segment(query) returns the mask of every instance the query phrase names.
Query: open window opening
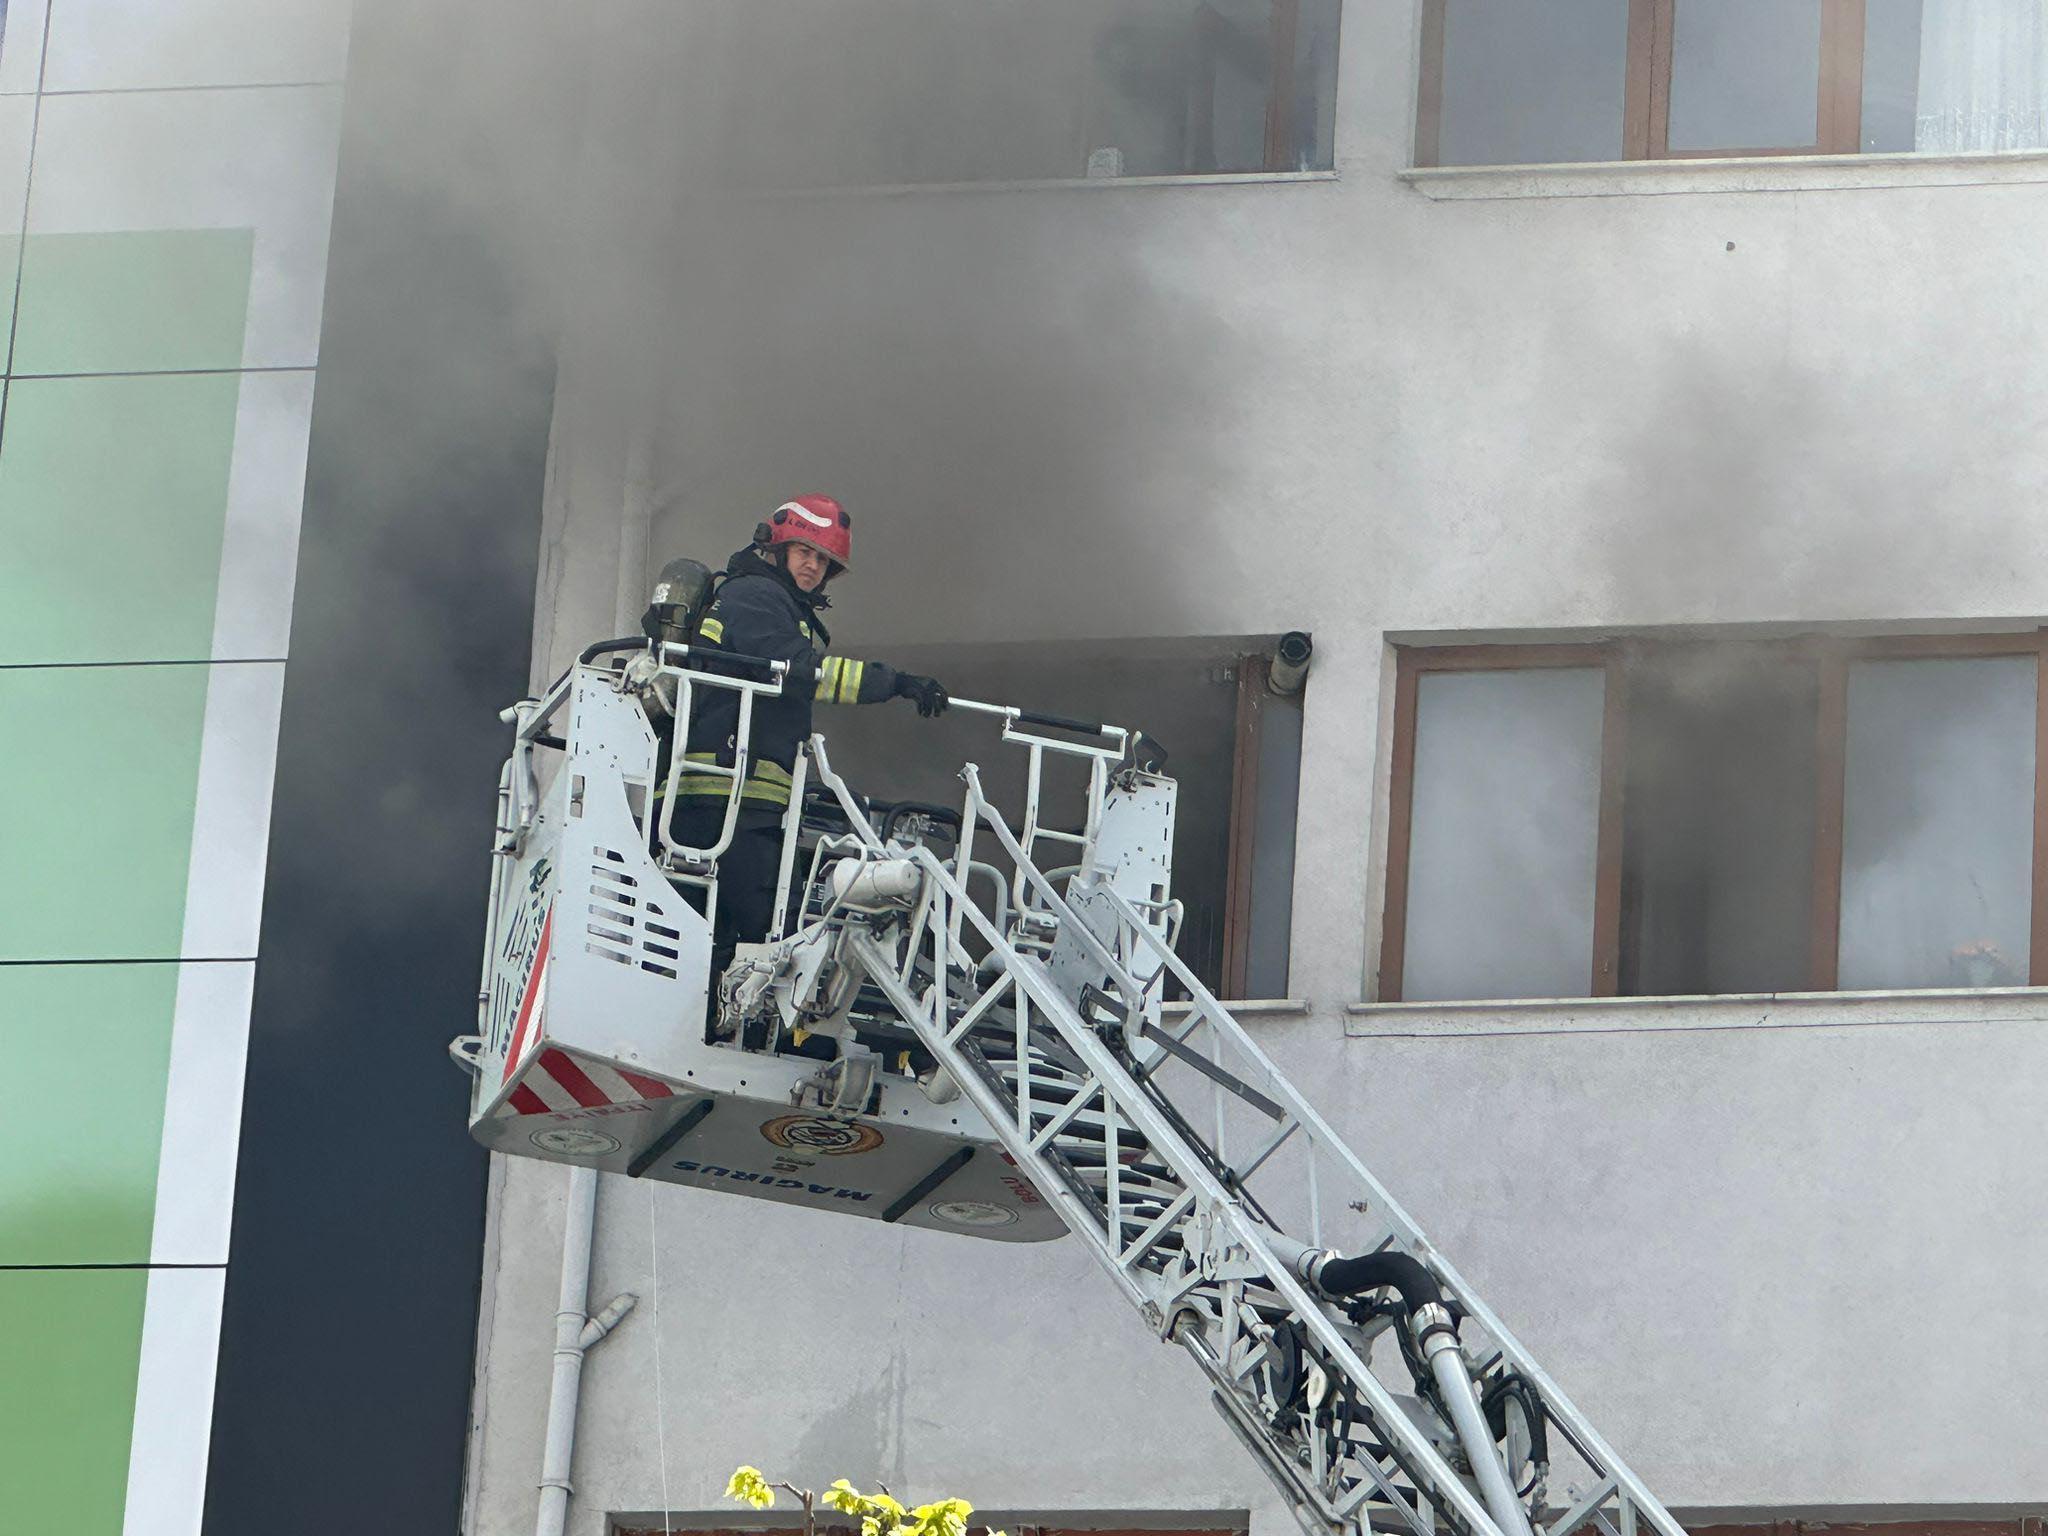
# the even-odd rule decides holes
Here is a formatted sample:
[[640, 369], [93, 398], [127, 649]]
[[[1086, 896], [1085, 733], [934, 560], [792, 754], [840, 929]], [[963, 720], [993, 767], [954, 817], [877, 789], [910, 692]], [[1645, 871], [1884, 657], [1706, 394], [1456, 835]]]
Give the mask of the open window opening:
[[1300, 172], [1332, 168], [1339, 0], [775, 0], [719, 0], [704, 10], [704, 57], [716, 60], [717, 81], [749, 80], [744, 98], [713, 94], [716, 176], [730, 187], [784, 189]]
[[[1186, 906], [1178, 951], [1202, 984], [1224, 999], [1286, 996], [1302, 714], [1302, 695], [1278, 696], [1268, 688], [1271, 639], [1251, 637], [1102, 647], [1069, 644], [950, 647], [943, 652], [906, 651], [890, 660], [940, 676], [955, 694], [1135, 727], [1166, 750], [1165, 770], [1178, 784], [1172, 893]], [[835, 766], [857, 790], [892, 800], [918, 800], [958, 807], [958, 765], [974, 761], [998, 805], [1022, 802], [1023, 754], [999, 746], [988, 718], [955, 711], [930, 722], [894, 705], [862, 709], [818, 709], [815, 724], [827, 737]], [[1078, 825], [1084, 810], [1078, 786], [1047, 783], [1048, 814]]]

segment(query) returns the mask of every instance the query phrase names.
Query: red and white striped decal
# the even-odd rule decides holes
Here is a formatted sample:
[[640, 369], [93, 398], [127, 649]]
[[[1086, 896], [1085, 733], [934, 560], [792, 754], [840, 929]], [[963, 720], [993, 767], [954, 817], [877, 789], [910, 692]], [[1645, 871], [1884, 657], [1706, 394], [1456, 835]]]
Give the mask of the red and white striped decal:
[[586, 1057], [574, 1057], [555, 1047], [542, 1048], [533, 1066], [506, 1099], [510, 1112], [522, 1115], [598, 1107], [670, 1097], [674, 1091], [659, 1080]]
[[505, 1056], [500, 1082], [509, 1080], [526, 1050], [529, 1033], [539, 1021], [551, 944], [552, 910], [550, 905], [537, 943], [533, 962], [528, 974], [512, 1037]]

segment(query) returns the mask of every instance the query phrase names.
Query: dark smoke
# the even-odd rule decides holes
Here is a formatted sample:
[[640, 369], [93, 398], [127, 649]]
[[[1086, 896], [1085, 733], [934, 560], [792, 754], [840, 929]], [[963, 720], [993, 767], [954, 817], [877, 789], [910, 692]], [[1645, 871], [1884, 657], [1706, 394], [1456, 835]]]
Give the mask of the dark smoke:
[[[208, 1532], [259, 1530], [287, 1505], [304, 1533], [447, 1531], [457, 1522], [483, 1220], [484, 1157], [462, 1130], [465, 1085], [444, 1050], [473, 1017], [496, 768], [505, 748], [494, 709], [524, 688], [552, 378], [552, 310], [531, 283], [543, 227], [516, 189], [547, 185], [520, 132], [491, 133], [465, 117], [466, 102], [524, 98], [544, 122], [563, 115], [554, 82], [476, 53], [486, 17], [368, 3], [357, 8], [274, 800], [213, 1429], [205, 1508]], [[405, 1362], [397, 1407], [384, 1360]]]
[[[1133, 146], [1162, 123], [1183, 131], [1173, 94], [1130, 76], [1133, 50], [1164, 61], [1184, 56], [1198, 6], [1181, 2], [934, 5], [925, 0], [623, 0], [571, 10], [440, 1], [384, 8], [383, 26], [408, 44], [384, 64], [413, 78], [431, 131], [401, 115], [363, 149], [389, 184], [490, 251], [490, 274], [514, 294], [513, 324], [557, 341], [569, 403], [558, 426], [557, 457], [612, 466], [643, 438], [647, 477], [661, 504], [651, 554], [722, 559], [776, 503], [807, 488], [835, 493], [856, 512], [857, 573], [842, 589], [842, 637], [951, 639], [994, 604], [1054, 606], [1076, 586], [1115, 591], [1131, 610], [1074, 617], [1077, 634], [1199, 632], [1179, 597], [1209, 519], [1241, 493], [1226, 455], [1238, 382], [1258, 361], [1259, 342], [1229, 327], [1198, 292], [1176, 287], [1152, 192], [1109, 191], [875, 193], [845, 183], [1081, 175], [1098, 137]], [[492, 436], [492, 381], [428, 407], [464, 442]], [[616, 517], [581, 481], [560, 487], [571, 524]], [[1220, 7], [1249, 36], [1266, 0]]]
[[1232, 364], [1244, 347], [1209, 314], [1147, 277], [1136, 218], [1104, 207], [1112, 235], [1081, 262], [1052, 233], [1035, 231], [992, 203], [943, 207], [841, 202], [746, 209], [742, 228], [721, 237], [711, 277], [676, 293], [677, 363], [667, 439], [674, 513], [657, 528], [658, 547], [722, 553], [742, 540], [760, 513], [800, 489], [825, 488], [855, 509], [857, 561], [843, 600], [870, 635], [947, 639], [979, 610], [1000, 627], [1017, 611], [1061, 603], [1073, 590], [1118, 592], [1118, 611], [1076, 614], [1079, 634], [1125, 630], [1135, 609], [1158, 634], [1201, 630], [1195, 615], [1174, 603], [1203, 542], [1204, 513], [1230, 469], [1220, 452]]
[[[1219, 456], [1242, 339], [1164, 281], [1122, 191], [1093, 194], [1089, 253], [971, 194], [776, 196], [737, 177], [733, 145], [883, 143], [912, 168], [946, 160], [944, 147], [903, 142], [935, 125], [870, 92], [764, 101], [733, 73], [727, 30], [772, 24], [771, 7], [640, 0], [547, 8], [527, 0], [367, 0], [357, 11], [258, 978], [215, 1431], [207, 1528], [240, 1531], [287, 1504], [307, 1531], [447, 1529], [455, 1513], [479, 1268], [482, 1156], [461, 1131], [463, 1084], [442, 1049], [472, 1021], [495, 780], [506, 739], [495, 713], [525, 686], [543, 499], [586, 531], [622, 515], [560, 467], [651, 435], [644, 474], [672, 497], [653, 549], [723, 557], [767, 508], [803, 487], [840, 493], [860, 515], [858, 570], [843, 634], [955, 635], [993, 604], [1052, 614], [1081, 572], [1130, 596], [1094, 632], [1200, 632], [1206, 621], [1174, 598], [1204, 535], [1187, 509], [1228, 498], [1232, 467]], [[1013, 64], [998, 47], [969, 62], [929, 56], [930, 5], [847, 0], [784, 41], [814, 66], [854, 47], [960, 71], [950, 88], [971, 99]], [[610, 604], [576, 598], [567, 623], [607, 629]], [[390, 1409], [386, 1361], [405, 1360], [406, 1404]], [[346, 1469], [378, 1466], [374, 1487]]]
[[[1594, 566], [1607, 587], [1598, 606], [1631, 626], [1690, 621], [1651, 640], [1632, 664], [1624, 892], [1624, 991], [1796, 991], [1809, 984], [1804, 942], [1810, 921], [1819, 646], [1831, 631], [1955, 626], [1894, 610], [1892, 593], [1909, 584], [1932, 594], [1935, 613], [2008, 618], [1985, 607], [2039, 551], [2038, 520], [2002, 501], [2029, 472], [2014, 461], [2042, 415], [2039, 406], [1957, 395], [1925, 346], [1949, 346], [1899, 317], [1891, 349], [1808, 364], [1775, 354], [1755, 335], [1660, 345], [1633, 429], [1621, 438], [1597, 499], [1614, 511]], [[1900, 763], [1856, 748], [1852, 721], [1845, 883], [1910, 846], [1932, 809]], [[1956, 740], [1962, 755], [1996, 722], [1979, 713]], [[1580, 343], [1560, 337], [1560, 358], [1580, 356]], [[1851, 904], [1844, 922], [1871, 921]]]
[[1732, 618], [1783, 617], [1799, 622], [1923, 617], [1877, 611], [1906, 570], [1957, 594], [1957, 614], [2038, 549], [2040, 534], [2021, 510], [1982, 504], [1978, 489], [2026, 480], [2015, 460], [2048, 416], [2039, 404], [1956, 397], [1935, 361], [1906, 352], [1839, 359], [1833, 368], [1771, 356], [1759, 345], [1723, 346], [1696, 341], [1659, 344], [1654, 379], [1599, 488], [1598, 503], [1614, 510], [1604, 533], [1610, 555], [1610, 589], [1600, 606], [1634, 621], [1657, 623], [1676, 613]]
[[[1156, 634], [1199, 631], [1177, 599], [1210, 509], [1233, 494], [1226, 442], [1235, 388], [1258, 344], [1232, 331], [1197, 293], [1175, 288], [1150, 193], [1094, 190], [1017, 193], [782, 190], [826, 174], [902, 181], [930, 175], [1080, 174], [1087, 157], [1004, 159], [999, 128], [1027, 138], [1056, 120], [1077, 146], [1099, 118], [1100, 70], [1033, 79], [1034, 118], [1004, 115], [1019, 91], [1016, 38], [1057, 22], [1085, 43], [1087, 8], [976, 7], [967, 12], [907, 0], [840, 0], [832, 5], [638, 5], [591, 50], [591, 103], [573, 173], [572, 260], [555, 263], [588, 420], [653, 421], [652, 471], [664, 506], [653, 531], [655, 564], [677, 552], [722, 560], [780, 500], [807, 489], [838, 495], [856, 514], [856, 569], [839, 596], [847, 623], [839, 638], [954, 638], [993, 605], [1055, 605], [1077, 585], [1116, 591]], [[1080, 633], [1144, 632], [1123, 612], [1075, 620]], [[1188, 6], [1112, 6], [1163, 24]], [[894, 59], [893, 74], [833, 61]]]

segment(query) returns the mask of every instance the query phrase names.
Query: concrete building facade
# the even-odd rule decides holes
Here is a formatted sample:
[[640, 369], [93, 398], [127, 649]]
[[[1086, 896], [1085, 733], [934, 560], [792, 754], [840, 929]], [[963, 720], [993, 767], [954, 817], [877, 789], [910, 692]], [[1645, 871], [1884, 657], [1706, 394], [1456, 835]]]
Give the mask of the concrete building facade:
[[[1284, 981], [1247, 1014], [1255, 1031], [1665, 1501], [1691, 1521], [2025, 1519], [2048, 1507], [2042, 1094], [2041, 627], [2048, 618], [2048, 347], [2034, 267], [2048, 227], [2048, 153], [2032, 144], [1688, 158], [1610, 150], [1532, 166], [1423, 165], [1501, 128], [1429, 115], [1482, 99], [1514, 126], [1515, 93], [1458, 73], [1459, 19], [1488, 8], [1385, 0], [1343, 14], [1330, 162], [1214, 175], [796, 191], [708, 189], [687, 131], [588, 192], [632, 281], [587, 280], [566, 311], [543, 543], [535, 676], [636, 612], [648, 572], [676, 552], [718, 559], [787, 494], [825, 488], [855, 508], [857, 558], [836, 610], [844, 649], [913, 663], [969, 693], [994, 679], [1031, 692], [1113, 661], [1162, 669], [1125, 687], [1123, 718], [1216, 687], [1288, 629], [1316, 642], [1300, 725]], [[1287, 1517], [1206, 1404], [1196, 1373], [1148, 1337], [1074, 1243], [1019, 1250], [606, 1179], [592, 1305], [629, 1290], [642, 1304], [585, 1367], [571, 1530], [729, 1527], [718, 1493], [740, 1461], [812, 1486], [846, 1475], [1054, 1526], [1287, 1529]], [[510, 1531], [531, 1520], [548, 1383], [565, 1173], [535, 1162], [494, 1167], [470, 1455], [469, 1530]], [[959, 753], [903, 710], [848, 721], [862, 773], [945, 777]], [[595, 144], [650, 106], [633, 61], [599, 55]], [[1662, 85], [1682, 124], [1683, 51]]]

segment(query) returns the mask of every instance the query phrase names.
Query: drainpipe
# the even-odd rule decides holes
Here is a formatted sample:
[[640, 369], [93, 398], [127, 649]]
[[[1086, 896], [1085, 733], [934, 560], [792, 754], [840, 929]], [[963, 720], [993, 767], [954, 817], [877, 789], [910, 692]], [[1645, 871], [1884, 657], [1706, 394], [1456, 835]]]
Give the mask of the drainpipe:
[[570, 1478], [583, 1359], [588, 1349], [606, 1336], [635, 1305], [637, 1298], [628, 1292], [617, 1296], [594, 1318], [586, 1314], [596, 1211], [597, 1169], [570, 1167], [553, 1367], [536, 1529], [537, 1536], [564, 1536], [571, 1490]]

